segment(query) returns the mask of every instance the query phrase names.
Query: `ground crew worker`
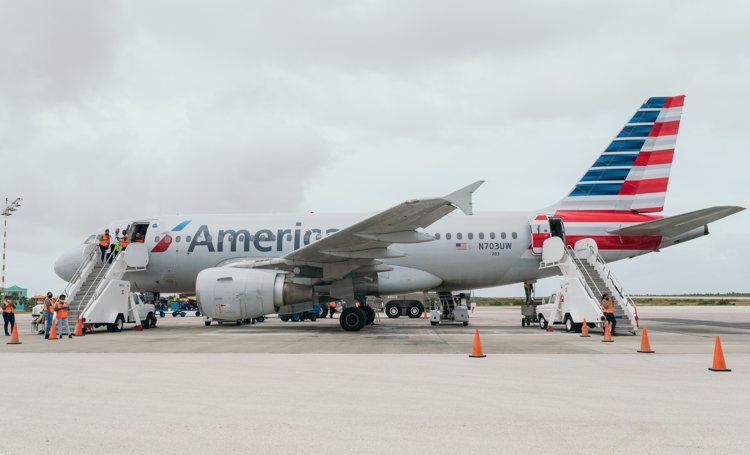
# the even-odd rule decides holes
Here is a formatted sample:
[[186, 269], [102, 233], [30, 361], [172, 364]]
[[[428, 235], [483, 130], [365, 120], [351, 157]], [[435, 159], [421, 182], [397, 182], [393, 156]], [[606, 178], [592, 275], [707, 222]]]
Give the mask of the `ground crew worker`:
[[57, 320], [57, 329], [59, 336], [59, 338], [63, 338], [62, 329], [64, 325], [68, 335], [68, 338], [72, 338], [72, 336], [69, 325], [68, 316], [68, 304], [65, 300], [66, 296], [62, 293], [59, 297], [58, 301], [55, 305], [56, 316]]
[[[5, 336], [9, 336], [12, 331], [15, 324], [15, 306], [14, 302], [10, 300], [10, 297], [6, 296], [2, 302], [3, 317], [4, 323], [4, 328]], [[10, 324], [10, 333], [8, 328]]]
[[111, 237], [109, 255], [108, 261], [110, 264], [119, 251], [120, 231], [120, 227], [116, 228], [114, 233]]
[[525, 298], [525, 303], [528, 304], [531, 302], [532, 298], [533, 288], [533, 284], [528, 282], [524, 281], [523, 286], [524, 284]]
[[105, 229], [105, 231], [100, 238], [99, 243], [101, 254], [101, 263], [105, 262], [106, 257], [111, 241], [111, 237], [109, 231], [109, 229]]
[[329, 313], [331, 320], [336, 312], [336, 303], [335, 301], [331, 301], [330, 303], [329, 301]]
[[602, 294], [601, 305], [602, 311], [606, 319], [610, 325], [610, 332], [613, 337], [615, 334], [616, 321], [614, 313], [614, 304], [607, 293]]
[[144, 243], [144, 239], [145, 241], [143, 234], [140, 232], [136, 232], [135, 235], [134, 242], [137, 243]]
[[45, 339], [49, 339], [49, 334], [51, 329], [51, 325], [53, 321], [54, 311], [54, 306], [55, 304], [52, 292], [48, 292], [43, 302], [43, 311], [45, 318]]
[[123, 232], [123, 233], [120, 239], [119, 246], [121, 251], [123, 251], [127, 248], [128, 244], [128, 238], [127, 233]]

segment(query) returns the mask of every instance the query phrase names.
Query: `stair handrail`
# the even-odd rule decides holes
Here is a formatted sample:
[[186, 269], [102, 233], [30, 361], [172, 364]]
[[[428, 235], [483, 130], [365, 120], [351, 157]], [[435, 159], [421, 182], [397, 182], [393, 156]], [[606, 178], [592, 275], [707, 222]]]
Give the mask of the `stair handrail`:
[[[585, 267], [580, 266], [579, 263], [582, 263], [582, 259], [578, 256], [574, 249], [569, 245], [565, 247], [568, 253], [573, 259], [577, 269], [582, 276], [585, 274], [584, 281], [586, 282], [587, 286], [585, 287], [589, 293], [589, 294], [594, 300], [598, 300], [595, 296], [591, 294], [590, 286], [588, 284], [589, 282], [595, 287], [597, 292], [601, 295], [603, 294], [596, 284], [595, 281], [588, 272]], [[588, 280], [585, 279], [587, 276]]]
[[[125, 272], [127, 268], [124, 254], [119, 254], [109, 266], [102, 269], [97, 276], [97, 280], [101, 274], [104, 273], [104, 275], [98, 283], [91, 298], [86, 305], [87, 310], [92, 303], [92, 302], [96, 301], [104, 290], [107, 284], [107, 282], [113, 279], [119, 279]], [[111, 276], [116, 274], [120, 274], [118, 278], [114, 278]]]
[[97, 283], [96, 286], [91, 286], [84, 295], [81, 302], [86, 302], [86, 305], [82, 310], [79, 305], [79, 310], [82, 314], [87, 310], [93, 301], [99, 296], [101, 287], [106, 281], [107, 275], [119, 262], [124, 260], [124, 255], [123, 254], [117, 256], [111, 264], [101, 268], [91, 283]]
[[[74, 273], [70, 280], [64, 289], [62, 293], [68, 297], [69, 297], [71, 288], [75, 286], [76, 282], [82, 277], [83, 271], [89, 264], [97, 255], [97, 250], [94, 243], [90, 243], [85, 246], [83, 257], [85, 258], [81, 263]], [[88, 253], [85, 251], [88, 250]]]
[[606, 276], [611, 282], [615, 290], [625, 303], [627, 307], [631, 307], [634, 315], [635, 321], [637, 327], [639, 319], [637, 308], [634, 301], [630, 298], [629, 294], [625, 291], [623, 286], [616, 277], [598, 252], [592, 251], [592, 255], [601, 266], [606, 274]]

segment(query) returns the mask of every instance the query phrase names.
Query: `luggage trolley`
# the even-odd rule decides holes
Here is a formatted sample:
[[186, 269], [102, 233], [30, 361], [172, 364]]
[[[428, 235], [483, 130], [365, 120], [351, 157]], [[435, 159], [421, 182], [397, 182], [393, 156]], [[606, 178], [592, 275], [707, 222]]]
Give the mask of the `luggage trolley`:
[[539, 322], [537, 310], [538, 306], [545, 303], [543, 298], [533, 298], [528, 301], [524, 302], [521, 307], [521, 311], [522, 315], [521, 322], [522, 327], [526, 326], [530, 326], [533, 324], [538, 324]]

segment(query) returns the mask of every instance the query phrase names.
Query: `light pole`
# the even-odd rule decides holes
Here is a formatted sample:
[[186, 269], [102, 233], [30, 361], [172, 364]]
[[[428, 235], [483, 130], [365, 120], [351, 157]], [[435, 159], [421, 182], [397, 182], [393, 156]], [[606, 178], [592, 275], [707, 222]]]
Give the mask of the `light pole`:
[[2, 279], [0, 283], [0, 295], [4, 297], [5, 287], [6, 254], [7, 234], [7, 218], [12, 215], [12, 213], [20, 207], [20, 202], [23, 198], [17, 198], [12, 202], [7, 198], [5, 198], [5, 206], [3, 210], [2, 215], [4, 218], [3, 246], [2, 261]]

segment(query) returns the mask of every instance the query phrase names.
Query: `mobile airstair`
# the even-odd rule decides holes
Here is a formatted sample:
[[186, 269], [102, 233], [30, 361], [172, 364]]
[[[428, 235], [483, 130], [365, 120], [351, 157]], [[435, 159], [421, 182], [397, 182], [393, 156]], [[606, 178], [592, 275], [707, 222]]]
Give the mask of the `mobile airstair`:
[[[64, 291], [69, 307], [69, 323], [71, 327], [75, 327], [78, 317], [96, 306], [107, 292], [117, 282], [121, 280], [125, 274], [146, 270], [148, 263], [148, 252], [144, 243], [132, 243], [123, 251], [114, 258], [111, 263], [101, 261], [99, 246], [94, 242], [86, 246], [83, 255], [83, 261]], [[131, 301], [129, 294], [121, 297], [126, 300]], [[129, 301], [128, 306], [133, 306]]]
[[[588, 238], [582, 239], [576, 242], [573, 248], [564, 245], [562, 240], [558, 237], [552, 237], [544, 240], [540, 269], [557, 267], [565, 278], [578, 278], [589, 296], [595, 302], [600, 302], [604, 293], [609, 294], [615, 304], [615, 317], [617, 321], [617, 331], [636, 334], [639, 327], [637, 309], [634, 303], [600, 255], [595, 240]], [[556, 321], [559, 316], [559, 303], [553, 311], [550, 321]]]

